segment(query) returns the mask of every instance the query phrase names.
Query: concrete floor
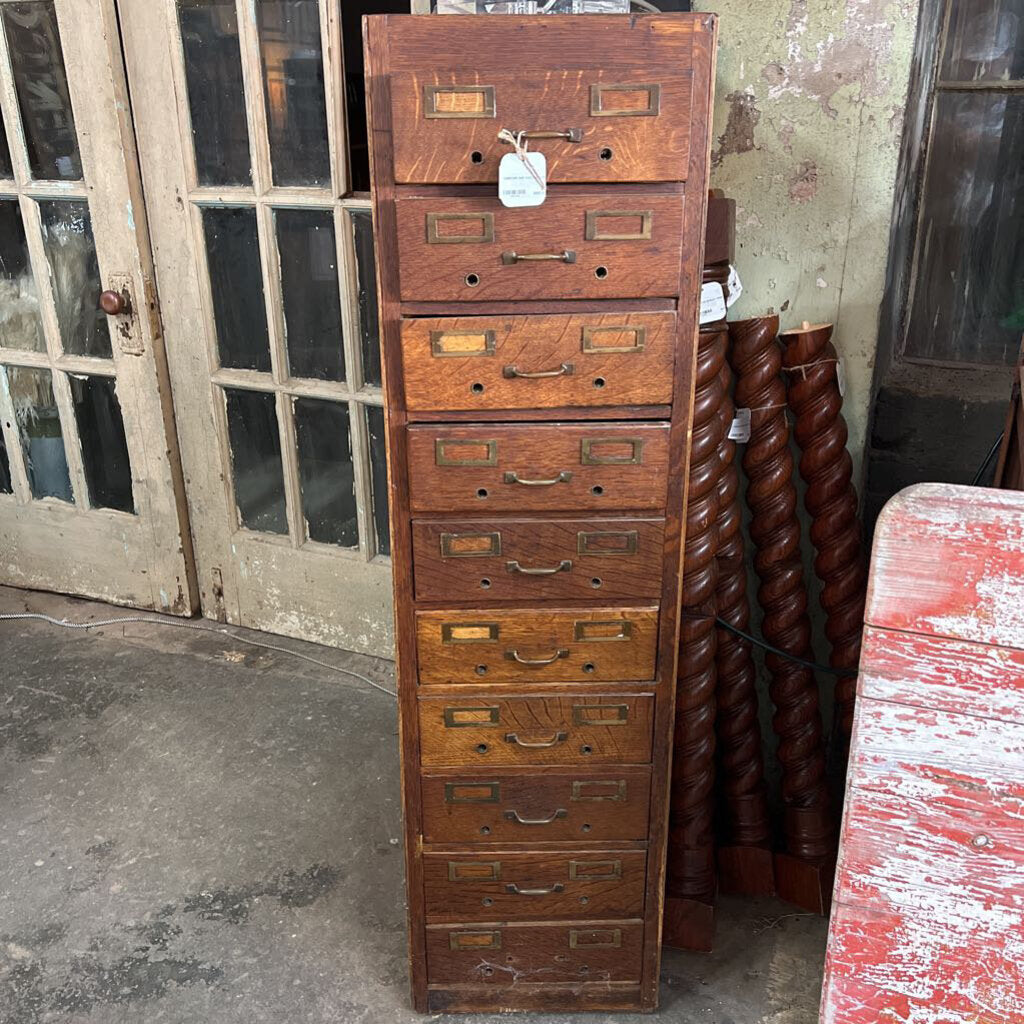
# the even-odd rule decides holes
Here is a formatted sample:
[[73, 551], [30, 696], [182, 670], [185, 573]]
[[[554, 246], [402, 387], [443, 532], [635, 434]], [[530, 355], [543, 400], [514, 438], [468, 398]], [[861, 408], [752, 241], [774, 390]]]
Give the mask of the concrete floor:
[[[359, 682], [283, 654], [251, 647], [223, 635], [137, 624], [75, 631], [24, 621], [0, 623], [0, 1024], [401, 1024], [421, 1020], [408, 1007], [395, 709], [390, 697]], [[700, 1024], [809, 1024], [816, 1022], [826, 923], [776, 901], [723, 899], [714, 955], [665, 953], [659, 1020]], [[38, 611], [79, 621], [131, 614], [121, 609], [50, 595], [0, 588], [0, 612]], [[244, 631], [235, 632], [362, 672], [393, 687], [390, 663]], [[563, 1018], [535, 1015], [530, 1021], [650, 1021], [651, 1017], [587, 1015]], [[468, 1024], [506, 1018], [444, 1017]]]

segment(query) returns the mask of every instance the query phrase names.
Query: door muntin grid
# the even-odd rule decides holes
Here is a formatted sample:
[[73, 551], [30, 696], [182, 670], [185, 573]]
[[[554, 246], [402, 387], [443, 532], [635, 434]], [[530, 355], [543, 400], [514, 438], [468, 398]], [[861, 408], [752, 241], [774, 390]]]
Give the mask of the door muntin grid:
[[[332, 84], [343, 82], [338, 14], [333, 5], [317, 0], [257, 0], [256, 4], [171, 0], [179, 33], [173, 72], [187, 101], [180, 112], [198, 276], [205, 315], [212, 404], [233, 529], [266, 542], [321, 549], [365, 560], [387, 558], [387, 490], [382, 431], [376, 428], [382, 402], [380, 379], [369, 201], [344, 197], [347, 186], [344, 110]], [[208, 83], [217, 79], [232, 84], [223, 109], [211, 111], [203, 95]], [[246, 120], [244, 132], [239, 124], [236, 82], [240, 85]], [[199, 21], [209, 29], [206, 46], [195, 41]], [[224, 61], [228, 70], [205, 69], [203, 61]]]
[[136, 514], [136, 502], [107, 320], [97, 306], [102, 280], [61, 44], [59, 16], [54, 0], [0, 0], [0, 116], [4, 124], [0, 147], [0, 419], [4, 451], [0, 459], [0, 499], [41, 506], [54, 503], [85, 511], [95, 509]]

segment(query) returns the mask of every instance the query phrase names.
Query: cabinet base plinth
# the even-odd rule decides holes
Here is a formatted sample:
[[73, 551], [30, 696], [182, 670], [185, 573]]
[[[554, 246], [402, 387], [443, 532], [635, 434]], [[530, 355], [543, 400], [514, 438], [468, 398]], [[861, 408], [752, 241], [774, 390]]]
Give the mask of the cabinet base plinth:
[[492, 1013], [522, 1011], [549, 1012], [602, 1011], [652, 1011], [657, 1008], [656, 1000], [650, 1003], [644, 1002], [639, 985], [627, 983], [533, 984], [522, 982], [513, 985], [428, 987], [427, 1006], [429, 1013], [452, 1012], [488, 1012]]

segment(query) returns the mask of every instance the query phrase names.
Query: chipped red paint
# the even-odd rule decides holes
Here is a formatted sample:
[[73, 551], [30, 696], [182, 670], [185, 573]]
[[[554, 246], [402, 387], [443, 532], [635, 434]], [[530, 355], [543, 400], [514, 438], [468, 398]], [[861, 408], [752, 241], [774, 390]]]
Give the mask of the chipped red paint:
[[821, 1024], [1019, 1024], [1024, 1020], [1024, 494], [942, 485], [920, 485], [902, 492], [886, 507], [876, 529], [854, 730], [821, 1012]]

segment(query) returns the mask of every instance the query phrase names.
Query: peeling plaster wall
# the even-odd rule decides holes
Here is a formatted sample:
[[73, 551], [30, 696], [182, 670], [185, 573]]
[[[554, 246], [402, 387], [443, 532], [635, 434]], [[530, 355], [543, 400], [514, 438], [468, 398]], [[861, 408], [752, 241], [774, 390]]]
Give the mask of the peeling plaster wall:
[[717, 0], [694, 3], [697, 10], [712, 10], [721, 15], [711, 183], [737, 201], [737, 265], [745, 291], [731, 311], [731, 319], [778, 311], [784, 328], [806, 321], [836, 323], [834, 341], [845, 362], [847, 385], [845, 407], [855, 465], [855, 480], [859, 480], [878, 330], [878, 312], [884, 284], [897, 164], [918, 8], [917, 3], [880, 0], [776, 0]]

